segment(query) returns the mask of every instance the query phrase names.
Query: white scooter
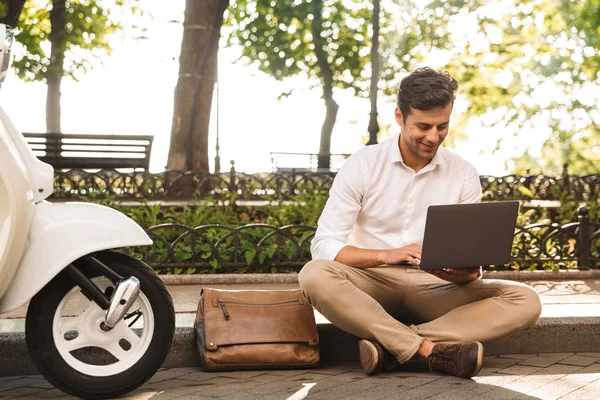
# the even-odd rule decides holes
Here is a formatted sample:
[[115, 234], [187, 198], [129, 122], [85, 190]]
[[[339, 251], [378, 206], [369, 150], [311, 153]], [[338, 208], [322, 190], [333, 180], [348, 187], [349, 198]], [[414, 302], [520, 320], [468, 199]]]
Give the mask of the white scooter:
[[[71, 203], [53, 204], [44, 200], [53, 192], [53, 168], [37, 159], [22, 135], [0, 107], [0, 315], [15, 309], [29, 302], [26, 318], [26, 339], [31, 357], [42, 375], [56, 387], [70, 394], [86, 398], [113, 398], [133, 390], [148, 380], [163, 364], [171, 345], [175, 328], [175, 315], [172, 300], [164, 284], [153, 270], [140, 261], [110, 249], [152, 244], [151, 240], [141, 227], [122, 214], [110, 208], [88, 203]], [[9, 64], [12, 35], [5, 25], [0, 25], [0, 83], [4, 80]]]

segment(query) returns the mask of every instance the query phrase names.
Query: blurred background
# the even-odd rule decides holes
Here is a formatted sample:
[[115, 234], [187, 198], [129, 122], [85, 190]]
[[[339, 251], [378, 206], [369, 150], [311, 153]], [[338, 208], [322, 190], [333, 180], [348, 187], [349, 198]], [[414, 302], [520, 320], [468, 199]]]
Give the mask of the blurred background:
[[[599, 60], [600, 0], [507, 0], [465, 1], [251, 0], [1, 0], [0, 9], [4, 24], [17, 21], [12, 70], [0, 92], [1, 103], [21, 131], [103, 134], [142, 134], [155, 136], [149, 170], [156, 173], [165, 169], [228, 170], [230, 160], [235, 160], [238, 172], [271, 171], [279, 166], [271, 153], [350, 154], [364, 145], [390, 137], [399, 130], [393, 119], [395, 90], [401, 78], [419, 66], [447, 69], [461, 84], [446, 145], [475, 164], [481, 175], [504, 175], [510, 173], [560, 175], [566, 162], [571, 175], [597, 174], [600, 163]], [[306, 157], [293, 161], [280, 161], [279, 167], [306, 167]], [[218, 134], [219, 158], [215, 161]], [[195, 105], [191, 130], [188, 126]]]

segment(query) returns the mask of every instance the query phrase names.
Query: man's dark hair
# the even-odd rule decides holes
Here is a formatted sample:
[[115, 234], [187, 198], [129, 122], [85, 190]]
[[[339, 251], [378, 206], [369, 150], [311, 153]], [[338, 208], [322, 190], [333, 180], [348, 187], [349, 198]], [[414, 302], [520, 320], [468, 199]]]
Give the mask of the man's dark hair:
[[458, 89], [458, 82], [446, 71], [440, 71], [427, 67], [417, 69], [409, 75], [402, 79], [397, 96], [397, 105], [405, 119], [410, 113], [412, 109], [424, 110], [424, 111], [439, 107], [444, 107], [454, 102], [456, 93]]

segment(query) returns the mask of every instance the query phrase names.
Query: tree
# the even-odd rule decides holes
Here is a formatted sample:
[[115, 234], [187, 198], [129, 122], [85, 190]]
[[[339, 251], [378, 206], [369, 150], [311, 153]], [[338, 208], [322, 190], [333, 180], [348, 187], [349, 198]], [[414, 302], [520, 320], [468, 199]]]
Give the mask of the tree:
[[326, 115], [322, 126], [320, 144], [318, 168], [328, 168], [331, 138], [339, 107], [334, 98], [335, 89], [349, 89], [362, 96], [367, 97], [369, 93], [369, 52], [371, 41], [369, 35], [371, 15], [370, 3], [356, 0], [314, 0], [310, 1], [292, 0], [241, 0], [234, 2], [229, 11], [229, 22], [232, 27], [228, 39], [229, 45], [239, 45], [242, 49], [242, 58], [247, 64], [255, 63], [261, 71], [279, 80], [296, 75], [303, 75], [315, 82], [315, 86], [321, 86], [326, 109]]
[[18, 23], [19, 17], [22, 11], [26, 0], [0, 0], [0, 23], [13, 27], [16, 27]]
[[[40, 81], [47, 84], [46, 120], [46, 131], [60, 133], [61, 127], [60, 88], [64, 76], [78, 80], [79, 75], [88, 71], [105, 56], [112, 52], [107, 36], [123, 28], [123, 23], [112, 18], [111, 8], [127, 7], [133, 13], [137, 13], [136, 0], [27, 0], [19, 21], [17, 40], [23, 45], [24, 53], [21, 57], [16, 57], [13, 65], [18, 76], [25, 81]], [[50, 43], [50, 54], [45, 49], [46, 43]]]
[[459, 80], [462, 95], [469, 103], [461, 127], [476, 119], [484, 126], [500, 128], [505, 133], [498, 140], [497, 150], [512, 136], [522, 141], [542, 127], [546, 127], [548, 134], [541, 149], [521, 149], [523, 154], [508, 162], [510, 168], [519, 172], [532, 167], [550, 174], [560, 174], [563, 164], [568, 163], [576, 173], [590, 173], [599, 169], [600, 134], [595, 113], [600, 101], [598, 30], [599, 0], [576, 1], [572, 0], [525, 1], [433, 0], [424, 6], [422, 2], [402, 1], [403, 11], [400, 16], [405, 28], [398, 32], [389, 32], [383, 57], [388, 63], [383, 76], [389, 76], [399, 68], [408, 71], [433, 58], [446, 60], [444, 68]]
[[174, 111], [172, 124], [171, 139], [167, 166], [168, 170], [182, 170], [200, 172], [208, 172], [208, 133], [214, 84], [216, 80], [218, 46], [224, 11], [229, 5], [229, 0], [187, 0], [184, 21], [184, 31], [181, 47], [179, 75], [174, 98]]

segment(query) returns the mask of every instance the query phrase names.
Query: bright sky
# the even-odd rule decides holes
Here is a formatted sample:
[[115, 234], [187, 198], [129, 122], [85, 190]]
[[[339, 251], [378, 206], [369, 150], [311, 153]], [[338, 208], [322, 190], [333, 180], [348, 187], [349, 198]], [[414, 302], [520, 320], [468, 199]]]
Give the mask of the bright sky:
[[[182, 26], [168, 21], [183, 21], [184, 0], [142, 0], [142, 7], [154, 15], [154, 20], [148, 25], [147, 40], [135, 40], [129, 37], [117, 38], [113, 41], [113, 55], [100, 66], [83, 76], [79, 83], [64, 78], [62, 88], [62, 132], [117, 134], [153, 134], [155, 138], [150, 171], [160, 172], [166, 164], [173, 109], [173, 94], [177, 79]], [[229, 170], [229, 160], [235, 160], [237, 170], [249, 172], [271, 171], [270, 152], [318, 152], [320, 131], [325, 112], [319, 89], [298, 91], [287, 99], [278, 102], [277, 97], [291, 87], [307, 87], [300, 79], [278, 82], [251, 67], [232, 63], [239, 55], [239, 49], [225, 49], [220, 50], [219, 132], [221, 149], [221, 171]], [[0, 101], [17, 127], [24, 132], [45, 132], [45, 112], [46, 86], [39, 83], [24, 83], [11, 73], [0, 91]], [[368, 134], [369, 103], [367, 99], [358, 99], [342, 94], [335, 96], [340, 108], [332, 140], [332, 153], [350, 153], [362, 147], [362, 141]], [[475, 164], [481, 174], [501, 175], [505, 173], [504, 162], [505, 154], [490, 155], [500, 133], [474, 126], [469, 131], [469, 141], [458, 146], [455, 151]], [[379, 124], [392, 126], [391, 134], [397, 131], [393, 118], [394, 104], [382, 101], [379, 105]], [[214, 149], [217, 128], [214, 102], [210, 139], [210, 166], [214, 166]]]

